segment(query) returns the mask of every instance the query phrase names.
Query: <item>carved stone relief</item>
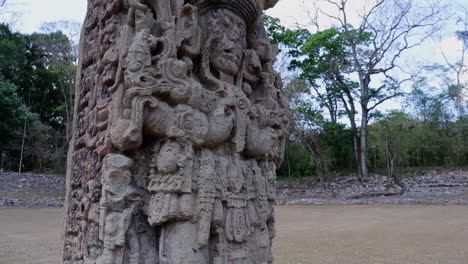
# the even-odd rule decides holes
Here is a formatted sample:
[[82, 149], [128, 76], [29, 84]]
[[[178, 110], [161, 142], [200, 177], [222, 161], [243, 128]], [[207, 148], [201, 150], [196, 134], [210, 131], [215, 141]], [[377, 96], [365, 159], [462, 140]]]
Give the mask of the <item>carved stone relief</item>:
[[82, 36], [81, 53], [75, 111], [74, 136], [69, 154], [66, 216], [64, 238], [63, 264], [170, 264], [201, 263], [264, 264], [273, 262], [271, 247], [274, 235], [275, 170], [281, 165], [289, 123], [279, 75], [273, 69], [277, 49], [269, 42], [260, 17], [262, 11], [275, 5], [275, 0], [90, 0]]

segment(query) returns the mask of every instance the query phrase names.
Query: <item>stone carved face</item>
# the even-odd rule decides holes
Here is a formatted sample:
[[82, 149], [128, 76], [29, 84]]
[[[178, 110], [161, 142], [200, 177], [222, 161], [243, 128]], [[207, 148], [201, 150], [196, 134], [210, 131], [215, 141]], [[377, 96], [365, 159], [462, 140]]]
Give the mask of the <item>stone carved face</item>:
[[111, 168], [103, 175], [103, 184], [107, 193], [108, 193], [111, 198], [116, 199], [123, 199], [127, 192], [128, 186], [131, 180], [131, 173], [127, 170], [122, 169], [118, 168]]
[[241, 45], [235, 44], [240, 42], [240, 37], [238, 41], [229, 39], [223, 42], [216, 45], [211, 58], [211, 62], [213, 67], [221, 72], [231, 76], [235, 76], [238, 72], [240, 68], [243, 53], [243, 49]]
[[103, 84], [105, 85], [109, 85], [113, 84], [115, 80], [118, 62], [118, 54], [114, 49], [110, 49], [106, 51], [106, 52], [103, 59], [103, 64], [104, 64], [102, 76], [103, 76]]
[[139, 46], [136, 47], [136, 48], [129, 51], [128, 55], [129, 59], [128, 68], [130, 71], [135, 72], [139, 71], [144, 65], [145, 60], [146, 58], [146, 54], [143, 49]]
[[208, 29], [205, 38], [207, 41], [204, 49], [210, 53], [209, 59], [212, 69], [230, 76], [235, 76], [239, 72], [241, 65], [244, 51], [247, 45], [246, 40], [246, 34], [247, 28], [245, 22], [240, 18], [238, 16], [227, 10], [214, 10], [205, 15], [205, 19]]
[[149, 49], [144, 46], [148, 43], [148, 31], [142, 31], [137, 34], [136, 39], [132, 44], [129, 49], [128, 54], [126, 59], [127, 63], [127, 67], [130, 72], [137, 72], [141, 71], [145, 67], [151, 65], [151, 57]]

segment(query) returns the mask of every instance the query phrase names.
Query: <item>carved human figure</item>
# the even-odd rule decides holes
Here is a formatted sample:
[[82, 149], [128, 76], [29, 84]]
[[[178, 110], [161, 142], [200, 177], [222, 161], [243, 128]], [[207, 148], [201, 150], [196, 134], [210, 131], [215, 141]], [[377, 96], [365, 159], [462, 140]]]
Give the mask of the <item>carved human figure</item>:
[[[132, 176], [130, 170], [133, 164], [132, 160], [122, 155], [116, 154], [109, 154], [104, 159], [102, 182], [102, 194], [100, 202], [100, 224], [99, 237], [104, 243], [104, 250], [102, 260], [102, 264], [118, 264], [123, 263], [123, 248], [126, 243], [126, 238], [125, 234], [129, 227], [132, 216], [137, 210], [138, 198], [131, 196], [136, 196], [136, 192], [130, 184]], [[129, 207], [127, 203], [131, 203]]]

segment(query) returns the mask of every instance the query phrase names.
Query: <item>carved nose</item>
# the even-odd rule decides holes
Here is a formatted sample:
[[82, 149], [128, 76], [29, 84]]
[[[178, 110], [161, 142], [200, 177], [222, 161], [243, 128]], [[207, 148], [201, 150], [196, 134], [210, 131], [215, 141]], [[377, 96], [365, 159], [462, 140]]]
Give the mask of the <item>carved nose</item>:
[[232, 41], [228, 41], [223, 45], [224, 49], [224, 52], [232, 53], [233, 52], [235, 47], [235, 43]]

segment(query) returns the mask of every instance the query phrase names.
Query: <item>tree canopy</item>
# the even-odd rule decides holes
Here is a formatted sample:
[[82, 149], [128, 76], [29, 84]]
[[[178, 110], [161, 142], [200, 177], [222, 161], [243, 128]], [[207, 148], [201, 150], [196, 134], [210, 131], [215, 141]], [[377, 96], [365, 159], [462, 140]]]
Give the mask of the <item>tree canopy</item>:
[[[19, 166], [19, 161], [23, 155], [32, 157], [40, 148], [31, 149], [27, 152], [23, 152], [22, 138], [27, 146], [34, 144], [43, 144], [45, 149], [50, 149], [60, 147], [59, 154], [55, 158], [65, 162], [65, 151], [68, 139], [68, 131], [71, 126], [74, 84], [75, 66], [76, 56], [73, 52], [72, 44], [66, 35], [59, 31], [43, 33], [24, 34], [12, 31], [8, 25], [0, 23], [0, 102], [1, 114], [0, 133], [1, 141], [9, 143], [2, 144], [0, 148], [3, 157], [8, 157], [6, 161], [2, 159], [2, 165], [9, 169], [14, 169]], [[21, 162], [25, 169], [34, 170], [39, 168], [44, 169], [44, 164], [37, 164], [38, 158], [33, 159], [24, 159], [25, 163]], [[51, 165], [48, 169], [55, 170], [55, 167]], [[55, 135], [53, 139], [46, 137], [50, 135]], [[35, 134], [39, 128], [41, 134]]]

